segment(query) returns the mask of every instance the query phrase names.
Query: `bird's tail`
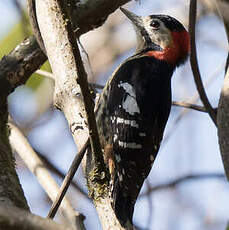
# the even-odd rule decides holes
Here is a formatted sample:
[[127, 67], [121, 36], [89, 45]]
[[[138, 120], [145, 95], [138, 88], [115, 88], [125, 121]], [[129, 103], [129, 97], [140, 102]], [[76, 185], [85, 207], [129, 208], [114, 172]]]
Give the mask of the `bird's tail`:
[[126, 191], [120, 182], [118, 178], [118, 176], [115, 176], [114, 180], [112, 183], [111, 191], [110, 192], [111, 200], [111, 204], [117, 218], [122, 226], [127, 228], [128, 229], [132, 229], [132, 220], [134, 209], [135, 200], [134, 202], [129, 193], [132, 191]]

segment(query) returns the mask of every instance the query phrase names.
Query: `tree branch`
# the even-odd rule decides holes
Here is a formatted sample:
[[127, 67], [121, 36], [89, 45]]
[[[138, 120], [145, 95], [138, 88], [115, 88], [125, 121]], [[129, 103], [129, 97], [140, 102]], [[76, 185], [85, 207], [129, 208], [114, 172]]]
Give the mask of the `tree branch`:
[[80, 151], [81, 152], [78, 152], [72, 163], [68, 172], [66, 175], [58, 192], [57, 195], [53, 201], [53, 203], [47, 216], [47, 217], [52, 218], [55, 216], [67, 191], [72, 180], [83, 158], [87, 148], [89, 147], [89, 138], [88, 140]]
[[55, 223], [55, 222], [48, 219], [45, 219], [15, 207], [10, 207], [5, 205], [1, 205], [0, 208], [0, 225], [2, 230], [19, 230], [17, 229], [24, 230], [32, 229], [35, 230], [72, 230], [74, 229]]
[[[227, 39], [229, 43], [229, 17], [228, 10], [229, 4], [227, 0], [217, 0], [216, 3], [216, 4], [218, 11], [222, 18], [224, 23], [225, 29], [227, 35]], [[225, 70], [225, 75], [227, 70], [227, 69], [229, 65], [229, 51], [228, 54], [226, 61]]]
[[[173, 135], [174, 131], [178, 125], [182, 120], [190, 111], [191, 110], [183, 109], [178, 115], [172, 125], [172, 126], [167, 132], [164, 138], [163, 139], [164, 144], [168, 141], [171, 136]], [[221, 68], [219, 66], [209, 77], [205, 83], [205, 86], [206, 88], [209, 87], [209, 86], [220, 72]], [[190, 102], [194, 104], [195, 102], [196, 104], [199, 99], [199, 94], [197, 90], [196, 92], [189, 100]], [[219, 110], [215, 108], [216, 112]], [[223, 68], [223, 65], [222, 67]]]
[[189, 30], [191, 41], [190, 40], [191, 47], [190, 60], [196, 86], [200, 96], [200, 98], [207, 111], [215, 125], [217, 126], [216, 115], [215, 111], [212, 107], [207, 97], [203, 84], [199, 70], [199, 68], [197, 60], [196, 49], [195, 34], [196, 14], [196, 0], [190, 0], [189, 19]]
[[[6, 56], [4, 56], [0, 62], [0, 90], [3, 90], [9, 94], [18, 86], [25, 83], [31, 75], [33, 73], [47, 60], [47, 58], [40, 48], [34, 36], [30, 36], [30, 37], [17, 46], [11, 53]], [[78, 36], [102, 25], [108, 17], [110, 13], [114, 12], [117, 8], [131, 0], [118, 0], [111, 2], [108, 0], [98, 0], [96, 1], [84, 1], [75, 4], [72, 8], [74, 28], [77, 29], [77, 34]], [[90, 16], [90, 22], [94, 22], [91, 24], [89, 24], [88, 16]], [[35, 1], [33, 0], [27, 0], [30, 1]]]
[[[218, 109], [217, 119], [218, 125], [218, 133], [220, 150], [227, 178], [229, 181], [229, 70], [228, 66], [229, 54], [228, 54], [226, 66], [225, 68], [227, 69], [223, 85], [221, 92]], [[226, 32], [228, 41], [229, 41], [229, 18], [228, 14], [229, 6], [229, 2], [225, 0], [218, 0], [217, 3], [218, 10], [219, 10], [224, 22]]]
[[228, 180], [229, 180], [229, 69], [228, 67], [227, 72], [224, 81], [220, 97], [218, 109], [218, 114], [217, 118], [218, 124], [218, 133], [220, 150], [223, 162], [226, 175]]
[[25, 83], [32, 73], [38, 69], [47, 59], [46, 57], [39, 47], [34, 36], [32, 36], [25, 40], [20, 44], [8, 55], [3, 57], [0, 61], [0, 89], [1, 93], [5, 92], [8, 95], [18, 86]]
[[191, 109], [202, 112], [207, 112], [205, 108], [206, 107], [201, 106], [186, 102], [180, 102], [174, 101], [173, 100], [172, 105], [181, 107]]
[[190, 180], [215, 179], [225, 179], [225, 175], [222, 173], [205, 173], [201, 174], [198, 174], [182, 176], [178, 178], [168, 182], [153, 186], [149, 188], [148, 188], [146, 192], [141, 194], [141, 196], [145, 196], [150, 194], [151, 193], [162, 189], [166, 189], [173, 188], [179, 184], [186, 182]]
[[[55, 105], [63, 111], [67, 119], [73, 135], [73, 137], [77, 145], [78, 149], [82, 149], [82, 144], [86, 142], [88, 135], [87, 122], [85, 122], [86, 115], [85, 110], [89, 109], [84, 107], [83, 98], [85, 99], [85, 96], [77, 83], [82, 83], [77, 73], [84, 76], [84, 72], [79, 67], [79, 59], [76, 60], [77, 56], [77, 50], [72, 50], [78, 48], [71, 45], [76, 43], [75, 42], [71, 32], [68, 31], [72, 29], [69, 21], [60, 9], [59, 1], [55, 0], [45, 0], [41, 1], [36, 1], [37, 16], [40, 29], [44, 42], [55, 79], [55, 88], [54, 99]], [[92, 180], [95, 184], [93, 196], [95, 205], [103, 227], [103, 229], [123, 229], [117, 219], [110, 204], [108, 193], [105, 192], [107, 188], [107, 179], [105, 171], [105, 167], [100, 166], [104, 164], [102, 155], [97, 144], [93, 144], [92, 150], [97, 152], [94, 156], [95, 163], [99, 163], [100, 167], [95, 169], [91, 175], [93, 179]], [[91, 131], [91, 126], [95, 128], [95, 123], [88, 120], [90, 127], [90, 133]], [[91, 97], [88, 96], [86, 99], [90, 101]], [[90, 111], [94, 111], [91, 107]], [[85, 86], [84, 86], [82, 90], [83, 91]]]
[[[35, 150], [38, 156], [49, 170], [58, 176], [63, 179], [65, 178], [65, 173], [64, 173], [53, 164], [47, 157]], [[88, 195], [75, 181], [71, 181], [71, 185], [85, 198], [89, 201], [90, 201]]]
[[[37, 178], [39, 182], [46, 192], [51, 200], [54, 201], [58, 193], [59, 187], [55, 180], [52, 177], [41, 160], [39, 158], [35, 152], [30, 145], [28, 141], [21, 131], [12, 123], [10, 123], [11, 132], [10, 137], [10, 142], [12, 146], [20, 156], [30, 170]], [[83, 229], [82, 215], [76, 212], [71, 205], [69, 199], [65, 198], [62, 203], [61, 208], [63, 215], [66, 219], [69, 225], [74, 229], [79, 229], [77, 230]]]

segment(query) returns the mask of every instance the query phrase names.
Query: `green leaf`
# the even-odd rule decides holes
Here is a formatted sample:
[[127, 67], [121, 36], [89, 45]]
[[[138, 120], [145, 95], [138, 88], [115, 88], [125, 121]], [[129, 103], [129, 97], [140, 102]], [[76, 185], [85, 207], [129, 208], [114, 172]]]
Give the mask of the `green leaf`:
[[[11, 30], [0, 42], [0, 58], [1, 58], [5, 55], [6, 55], [12, 50], [27, 37], [31, 34], [31, 28], [28, 26], [26, 26], [26, 30], [22, 28], [25, 28], [25, 26], [21, 21], [11, 29]], [[26, 83], [27, 86], [34, 90], [40, 85], [44, 78], [44, 77], [38, 74], [33, 74]], [[42, 67], [43, 70], [49, 71], [51, 70], [50, 66], [48, 62], [46, 62]], [[25, 31], [27, 31], [30, 33], [25, 34]]]

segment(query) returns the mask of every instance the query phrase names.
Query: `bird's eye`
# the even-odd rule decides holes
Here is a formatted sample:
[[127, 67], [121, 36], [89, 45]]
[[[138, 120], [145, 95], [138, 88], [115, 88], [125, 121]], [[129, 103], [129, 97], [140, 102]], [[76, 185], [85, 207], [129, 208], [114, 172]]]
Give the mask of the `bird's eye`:
[[160, 25], [160, 23], [158, 21], [154, 20], [150, 23], [150, 26], [154, 29], [158, 29]]

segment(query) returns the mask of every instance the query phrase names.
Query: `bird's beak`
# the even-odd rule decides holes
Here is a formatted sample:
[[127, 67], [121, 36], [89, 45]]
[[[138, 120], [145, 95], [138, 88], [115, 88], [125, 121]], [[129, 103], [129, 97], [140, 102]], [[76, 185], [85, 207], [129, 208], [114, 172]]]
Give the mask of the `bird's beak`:
[[141, 29], [142, 21], [141, 17], [121, 7], [120, 8], [120, 9], [131, 21], [136, 27], [140, 27]]

